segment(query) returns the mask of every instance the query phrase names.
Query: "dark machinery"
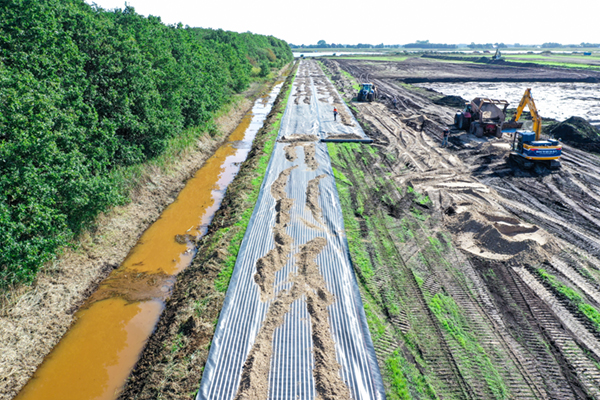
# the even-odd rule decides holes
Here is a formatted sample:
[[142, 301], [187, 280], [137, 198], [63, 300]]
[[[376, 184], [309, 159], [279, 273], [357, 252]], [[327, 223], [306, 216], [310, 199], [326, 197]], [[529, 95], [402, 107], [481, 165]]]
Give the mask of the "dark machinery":
[[373, 83], [362, 83], [361, 88], [357, 95], [357, 101], [361, 102], [364, 101], [370, 102], [374, 100], [378, 97], [377, 89]]
[[523, 125], [513, 121], [512, 123], [505, 122], [506, 116], [506, 110], [509, 104], [506, 100], [497, 100], [477, 97], [469, 103], [467, 103], [462, 111], [458, 111], [455, 116], [454, 121], [455, 126], [461, 130], [466, 130], [478, 137], [483, 137], [485, 134], [498, 137], [502, 137], [502, 130], [510, 127], [519, 128]]
[[533, 131], [525, 130], [517, 130], [514, 135], [510, 157], [515, 162], [525, 169], [530, 169], [534, 167], [536, 163], [545, 165], [552, 169], [559, 169], [561, 164], [559, 160], [562, 154], [562, 145], [559, 140], [549, 139], [540, 139], [542, 123], [542, 119], [539, 115], [531, 94], [531, 89], [527, 88], [523, 97], [511, 122], [515, 122], [519, 120], [525, 107], [528, 106], [530, 112], [533, 120]]

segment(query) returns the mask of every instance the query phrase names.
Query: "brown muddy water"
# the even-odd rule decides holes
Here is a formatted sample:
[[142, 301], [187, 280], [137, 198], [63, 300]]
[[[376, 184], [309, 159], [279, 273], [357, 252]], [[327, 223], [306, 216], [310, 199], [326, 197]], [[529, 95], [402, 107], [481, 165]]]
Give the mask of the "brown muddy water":
[[477, 97], [483, 97], [497, 99], [504, 99], [510, 102], [509, 108], [517, 108], [526, 88], [530, 88], [538, 110], [542, 117], [555, 119], [559, 121], [563, 121], [572, 116], [582, 117], [596, 126], [600, 126], [600, 83], [556, 83], [538, 82], [522, 83], [502, 82], [496, 83], [466, 82], [464, 83], [425, 83], [415, 85], [422, 87], [432, 89], [445, 95], [455, 95], [460, 96], [469, 101]]
[[225, 194], [227, 186], [231, 183], [249, 152], [256, 134], [263, 124], [283, 83], [279, 81], [270, 93], [257, 100], [225, 144], [216, 151], [186, 184], [176, 199], [143, 234], [120, 267], [109, 276], [76, 314], [74, 323], [17, 396], [16, 400], [40, 399], [51, 400], [102, 400], [115, 399], [119, 394], [156, 324], [178, 273], [190, 265], [195, 254], [194, 242], [205, 233]]

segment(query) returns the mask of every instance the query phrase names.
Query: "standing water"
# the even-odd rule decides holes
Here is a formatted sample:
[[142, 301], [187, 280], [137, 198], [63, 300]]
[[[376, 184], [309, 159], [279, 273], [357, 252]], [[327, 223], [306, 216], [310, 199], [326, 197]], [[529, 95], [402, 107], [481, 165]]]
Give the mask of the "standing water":
[[573, 116], [581, 117], [596, 125], [600, 125], [600, 83], [553, 83], [539, 82], [523, 83], [501, 82], [497, 83], [475, 82], [466, 82], [464, 83], [434, 83], [418, 84], [418, 86], [435, 90], [446, 95], [457, 95], [469, 101], [477, 97], [481, 97], [507, 100], [510, 104], [509, 108], [517, 108], [526, 88], [531, 88], [536, 107], [542, 117], [555, 119], [561, 121]]
[[231, 183], [249, 152], [256, 134], [263, 124], [283, 83], [278, 81], [270, 94], [258, 99], [225, 144], [216, 151], [186, 184], [174, 202], [166, 208], [157, 221], [146, 230], [120, 267], [109, 276], [76, 314], [74, 324], [55, 347], [15, 399], [97, 400], [115, 399], [119, 394], [156, 324], [178, 273], [190, 265], [195, 254], [194, 242], [205, 233], [224, 196], [227, 186]]

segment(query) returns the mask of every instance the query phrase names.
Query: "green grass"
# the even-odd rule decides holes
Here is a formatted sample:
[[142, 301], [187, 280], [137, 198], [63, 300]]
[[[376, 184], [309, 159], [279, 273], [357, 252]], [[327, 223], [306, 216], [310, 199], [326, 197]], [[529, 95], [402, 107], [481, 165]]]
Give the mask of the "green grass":
[[[370, 332], [375, 344], [386, 346], [382, 340], [393, 335], [402, 335], [386, 320], [386, 315], [400, 315], [404, 306], [399, 294], [389, 286], [378, 289], [373, 280], [377, 273], [376, 266], [387, 265], [396, 265], [400, 263], [395, 245], [385, 230], [386, 221], [392, 221], [391, 217], [382, 215], [373, 206], [367, 196], [370, 191], [376, 187], [376, 192], [383, 192], [390, 182], [384, 180], [373, 179], [361, 169], [364, 156], [370, 164], [381, 156], [369, 146], [351, 143], [342, 144], [328, 143], [328, 149], [334, 166], [334, 173], [343, 213], [346, 233], [353, 265], [359, 278], [365, 312]], [[436, 399], [435, 391], [427, 378], [422, 375], [418, 368], [406, 360], [401, 349], [392, 348], [393, 353], [382, 361], [385, 366], [382, 371], [388, 389], [386, 392], [389, 399], [409, 399], [413, 398]], [[417, 353], [412, 356], [419, 358], [417, 347], [413, 344], [407, 342], [407, 346]], [[361, 230], [363, 223], [367, 229]]]
[[483, 348], [478, 344], [478, 339], [471, 329], [461, 309], [451, 297], [441, 293], [437, 293], [429, 302], [430, 308], [439, 321], [442, 327], [465, 351], [460, 362], [461, 366], [473, 367], [477, 365], [479, 370], [483, 373], [480, 378], [484, 379], [489, 389], [493, 394], [495, 399], [509, 399], [509, 392], [500, 375]]
[[392, 389], [388, 397], [391, 400], [411, 400], [412, 398], [409, 391], [408, 382], [402, 371], [403, 366], [406, 362], [396, 349], [393, 354], [394, 355], [388, 357], [385, 361], [386, 369], [390, 377], [390, 385]]
[[361, 88], [360, 84], [359, 83], [353, 75], [342, 69], [340, 69], [341, 74], [347, 77], [347, 79], [349, 79], [352, 84], [352, 86], [355, 91], [359, 91]]
[[567, 300], [583, 315], [592, 323], [596, 331], [600, 333], [600, 312], [594, 307], [586, 302], [584, 297], [576, 291], [560, 282], [555, 276], [549, 273], [544, 268], [538, 268], [536, 271], [543, 281], [550, 285], [554, 291]]
[[[255, 177], [251, 181], [252, 188], [249, 192], [247, 200], [252, 204], [256, 204], [268, 165], [273, 151], [283, 115], [292, 89], [293, 83], [289, 85], [279, 106], [279, 110], [268, 134], [263, 149], [263, 154], [259, 159]], [[215, 287], [218, 291], [223, 292], [227, 290], [237, 258], [238, 253], [251, 217], [253, 212], [253, 207], [249, 207], [243, 212], [241, 218], [235, 223], [231, 229], [236, 229], [237, 231], [231, 240], [228, 249], [229, 256], [225, 261], [225, 265], [215, 280]]]

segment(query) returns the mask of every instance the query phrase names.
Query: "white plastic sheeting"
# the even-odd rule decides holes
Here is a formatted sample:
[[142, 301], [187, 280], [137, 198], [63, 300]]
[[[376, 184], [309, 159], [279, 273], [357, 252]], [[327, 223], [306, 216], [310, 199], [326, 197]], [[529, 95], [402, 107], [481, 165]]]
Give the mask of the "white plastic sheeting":
[[[315, 260], [330, 292], [336, 297], [334, 303], [328, 307], [330, 329], [335, 345], [336, 358], [341, 367], [338, 373], [348, 387], [353, 399], [384, 399], [385, 395], [355, 276], [352, 269], [339, 201], [326, 144], [315, 142], [318, 167], [313, 171], [305, 163], [303, 146], [296, 147], [297, 159], [293, 162], [286, 160], [284, 148], [288, 144], [277, 142], [271, 158], [258, 200], [242, 243], [212, 344], [197, 399], [233, 399], [236, 395], [245, 362], [260, 329], [271, 302], [261, 302], [260, 289], [254, 280], [256, 262], [274, 247], [272, 228], [275, 224], [276, 202], [269, 189], [282, 171], [294, 165], [286, 187], [287, 196], [295, 201], [290, 212], [291, 220], [287, 227], [287, 234], [293, 238], [292, 253], [286, 265], [276, 273], [273, 287], [275, 294], [292, 286], [287, 280], [289, 274], [297, 271], [295, 256], [303, 244], [318, 236], [326, 238], [328, 243]], [[275, 330], [269, 377], [269, 399], [315, 399], [318, 394], [312, 372], [314, 362], [310, 318], [305, 301], [301, 298], [293, 303], [282, 324]], [[328, 134], [353, 134], [365, 137], [364, 133], [356, 121], [353, 128], [333, 121], [333, 106], [331, 102], [319, 101], [313, 79], [309, 79], [313, 94], [310, 104], [293, 104], [299, 85], [294, 85], [280, 129], [279, 137], [292, 134], [311, 134], [323, 139]], [[323, 174], [324, 178], [319, 181], [319, 205], [322, 210], [322, 224], [316, 220], [306, 206], [306, 191], [309, 180]], [[307, 73], [310, 61], [302, 61], [299, 73]], [[317, 72], [313, 65], [309, 72], [314, 76]]]

